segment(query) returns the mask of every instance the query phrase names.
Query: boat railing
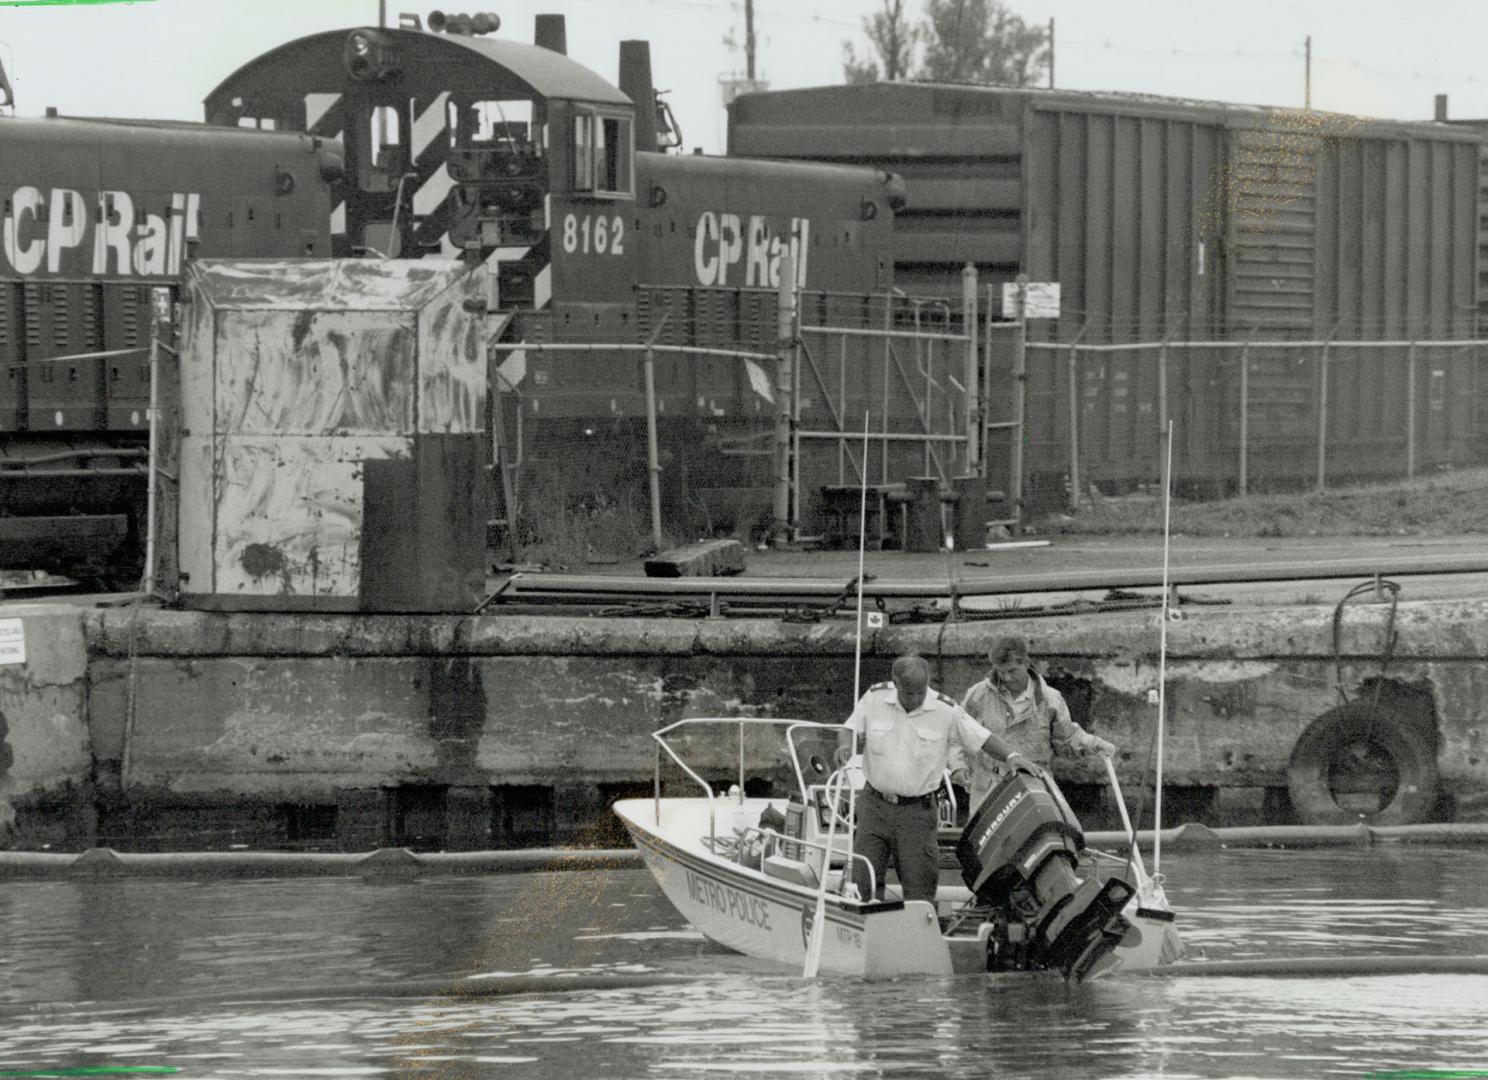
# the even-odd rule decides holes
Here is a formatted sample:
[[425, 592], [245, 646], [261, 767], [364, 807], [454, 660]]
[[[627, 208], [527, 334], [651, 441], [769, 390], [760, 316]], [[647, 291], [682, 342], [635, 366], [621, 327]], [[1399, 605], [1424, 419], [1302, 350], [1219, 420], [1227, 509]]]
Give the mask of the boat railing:
[[710, 846], [716, 844], [716, 796], [711, 785], [686, 762], [667, 741], [667, 736], [685, 727], [728, 724], [737, 726], [738, 760], [738, 787], [742, 801], [745, 782], [745, 731], [747, 727], [782, 727], [797, 785], [804, 798], [806, 788], [792, 736], [796, 730], [808, 728], [835, 729], [838, 725], [792, 719], [761, 717], [695, 717], [680, 720], [654, 731], [651, 735], [658, 746], [654, 781], [655, 817], [659, 825], [661, 818], [661, 771], [663, 751], [691, 779], [702, 789], [708, 801]]
[[[850, 900], [844, 893], [845, 886], [854, 879], [849, 869], [855, 864], [860, 864], [865, 869], [868, 888], [865, 896], [859, 896], [859, 900], [866, 901], [876, 895], [877, 886], [875, 873], [872, 864], [865, 856], [844, 848], [834, 841], [829, 851], [827, 843], [800, 837], [790, 836], [770, 827], [750, 826], [745, 828], [739, 838], [739, 862], [743, 865], [743, 854], [752, 835], [761, 838], [760, 850], [761, 872], [765, 858], [776, 852], [789, 859], [788, 849], [799, 848], [813, 849], [820, 852], [822, 864], [821, 877], [830, 875], [832, 854], [842, 854], [845, 860], [835, 894]], [[810, 865], [803, 859], [797, 861]]]

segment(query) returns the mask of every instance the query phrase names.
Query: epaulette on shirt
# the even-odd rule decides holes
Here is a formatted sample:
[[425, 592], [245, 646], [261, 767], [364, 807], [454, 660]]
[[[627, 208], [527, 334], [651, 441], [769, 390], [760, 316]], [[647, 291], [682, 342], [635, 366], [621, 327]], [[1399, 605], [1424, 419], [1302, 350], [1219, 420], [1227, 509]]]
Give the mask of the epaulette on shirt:
[[892, 680], [872, 685], [869, 689], [872, 691], [889, 689], [893, 689], [894, 687]]
[[958, 705], [958, 702], [943, 693], [937, 691], [936, 696], [939, 701], [945, 705], [954, 707]]

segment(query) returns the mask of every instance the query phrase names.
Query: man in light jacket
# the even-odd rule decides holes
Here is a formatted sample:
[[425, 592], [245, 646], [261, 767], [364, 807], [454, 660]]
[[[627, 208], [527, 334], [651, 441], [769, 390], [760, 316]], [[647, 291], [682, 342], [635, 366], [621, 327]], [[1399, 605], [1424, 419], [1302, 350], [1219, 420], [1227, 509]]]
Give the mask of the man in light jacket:
[[[992, 734], [999, 735], [1013, 750], [1040, 767], [1047, 767], [1055, 753], [1075, 754], [1092, 753], [1109, 758], [1115, 754], [1115, 744], [1088, 732], [1072, 720], [1062, 693], [1047, 684], [1032, 667], [1027, 642], [1017, 635], [998, 638], [989, 651], [990, 673], [967, 691], [960, 703], [966, 712]], [[999, 771], [972, 769], [971, 802], [974, 808], [1001, 778]]]

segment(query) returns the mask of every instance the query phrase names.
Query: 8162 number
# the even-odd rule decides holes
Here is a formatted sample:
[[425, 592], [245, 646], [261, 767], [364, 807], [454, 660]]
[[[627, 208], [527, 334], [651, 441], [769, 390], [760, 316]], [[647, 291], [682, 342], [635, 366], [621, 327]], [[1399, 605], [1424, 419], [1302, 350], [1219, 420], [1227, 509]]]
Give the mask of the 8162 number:
[[624, 221], [620, 216], [588, 215], [579, 216], [571, 213], [565, 216], [563, 223], [563, 250], [567, 253], [624, 255]]

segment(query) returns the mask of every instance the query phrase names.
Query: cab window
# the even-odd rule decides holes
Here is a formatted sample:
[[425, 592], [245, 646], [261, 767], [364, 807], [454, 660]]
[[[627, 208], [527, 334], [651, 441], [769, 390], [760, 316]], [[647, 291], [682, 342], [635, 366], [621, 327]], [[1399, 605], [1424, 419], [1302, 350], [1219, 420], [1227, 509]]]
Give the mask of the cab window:
[[632, 163], [634, 146], [631, 117], [584, 110], [575, 113], [574, 132], [574, 190], [609, 196], [629, 196], [633, 194]]

